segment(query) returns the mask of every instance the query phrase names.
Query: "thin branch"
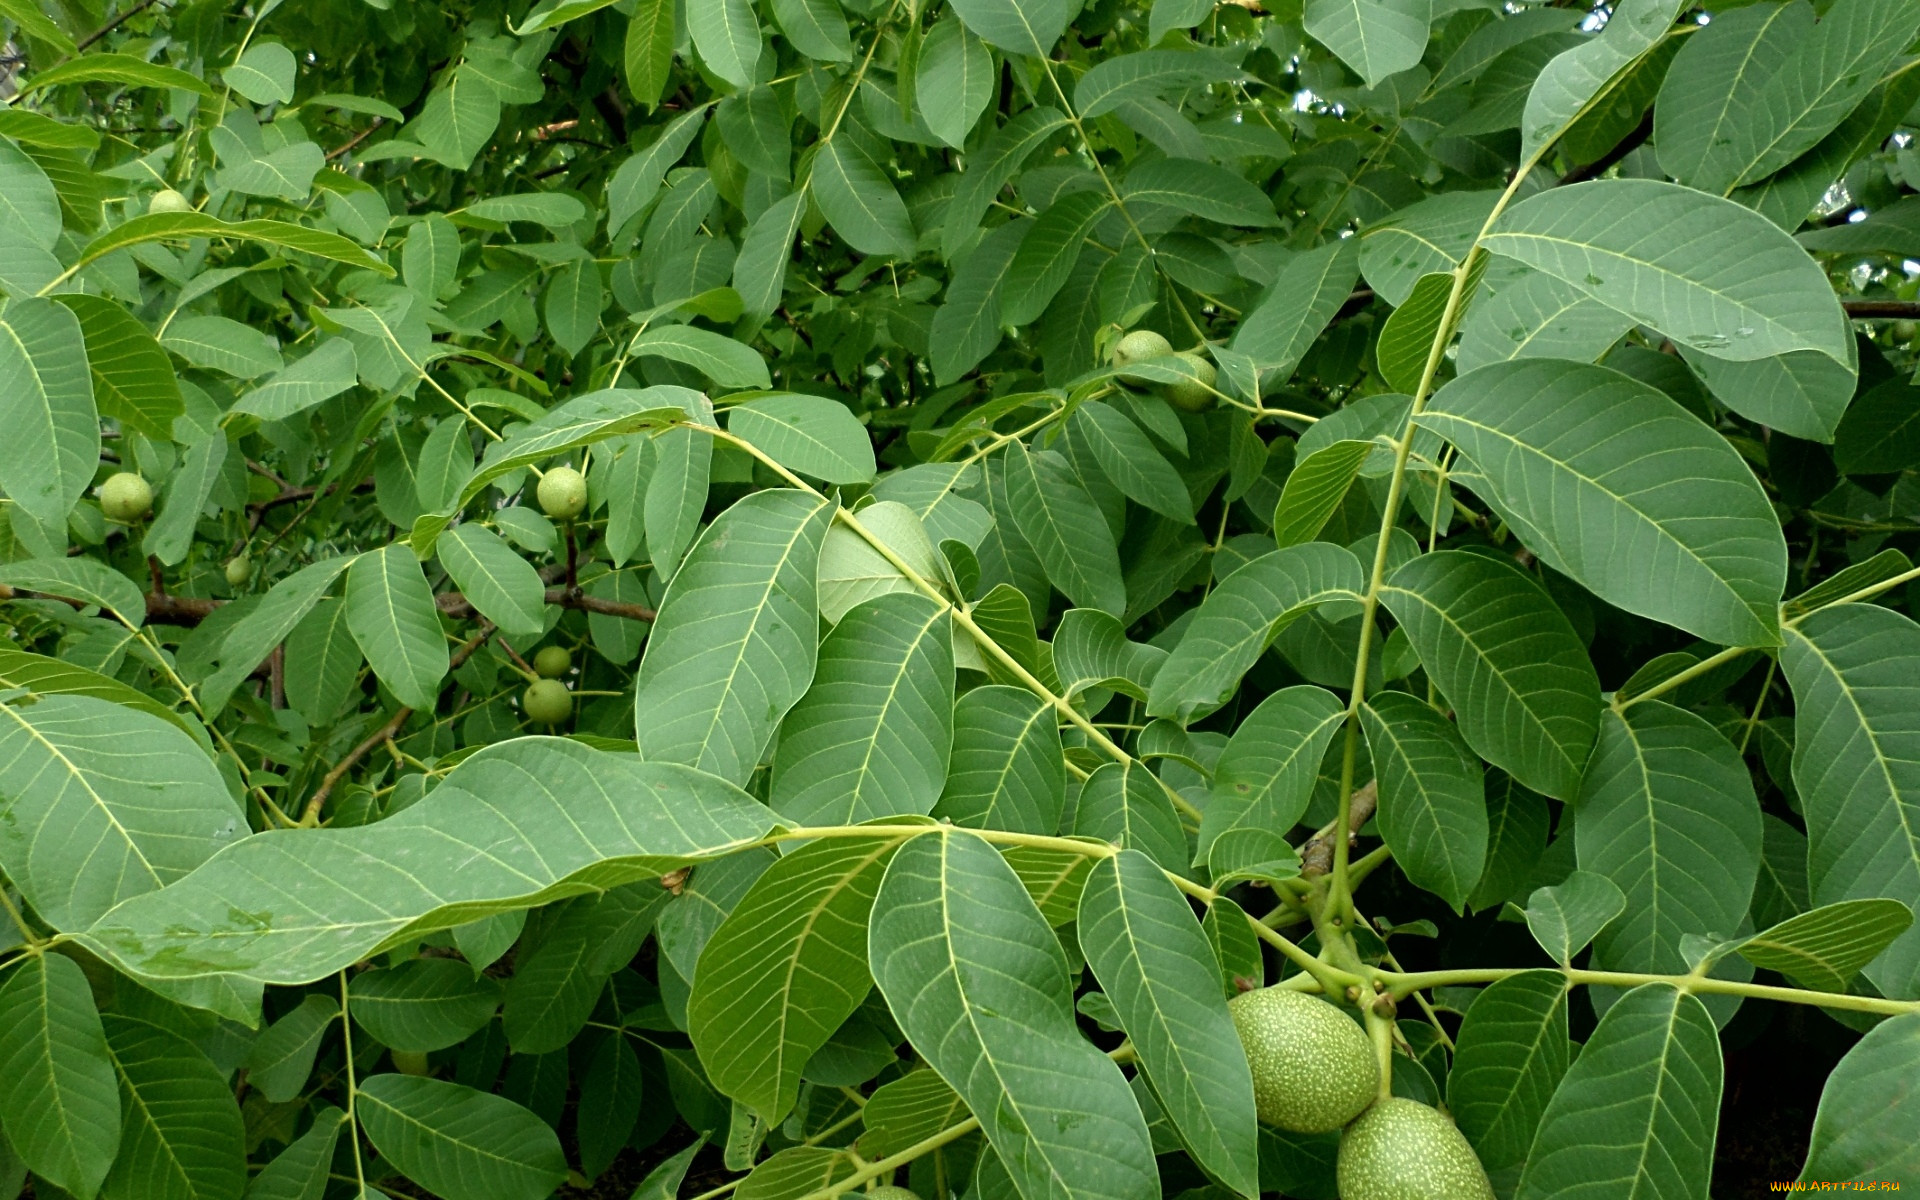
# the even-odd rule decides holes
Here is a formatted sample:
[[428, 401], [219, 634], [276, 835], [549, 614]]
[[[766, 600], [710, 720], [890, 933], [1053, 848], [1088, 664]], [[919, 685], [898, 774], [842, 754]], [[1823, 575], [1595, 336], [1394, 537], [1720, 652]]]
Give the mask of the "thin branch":
[[1641, 122], [1610, 150], [1591, 163], [1575, 167], [1560, 178], [1556, 187], [1596, 179], [1650, 139], [1654, 130], [1654, 111], [1650, 106]]
[[158, 0], [139, 0], [139, 2], [111, 19], [105, 24], [76, 43], [76, 54], [84, 51], [127, 21], [155, 4]]
[[1882, 300], [1843, 300], [1841, 304], [1850, 318], [1888, 318], [1911, 319], [1920, 318], [1920, 301]]

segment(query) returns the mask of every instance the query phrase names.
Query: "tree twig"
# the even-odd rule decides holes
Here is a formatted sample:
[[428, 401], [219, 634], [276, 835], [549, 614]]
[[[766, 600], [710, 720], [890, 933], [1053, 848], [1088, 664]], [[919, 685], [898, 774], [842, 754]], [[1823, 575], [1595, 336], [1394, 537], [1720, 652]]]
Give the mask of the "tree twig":
[[158, 0], [139, 0], [139, 2], [112, 18], [105, 24], [76, 43], [76, 53], [84, 51], [127, 21], [155, 4]]

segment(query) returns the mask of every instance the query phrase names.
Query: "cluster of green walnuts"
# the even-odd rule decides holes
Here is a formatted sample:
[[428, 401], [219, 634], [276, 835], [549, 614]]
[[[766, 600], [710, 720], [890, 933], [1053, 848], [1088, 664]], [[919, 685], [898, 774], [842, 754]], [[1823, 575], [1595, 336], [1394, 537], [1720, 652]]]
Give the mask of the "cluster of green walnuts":
[[1169, 358], [1176, 360], [1189, 377], [1178, 381], [1158, 384], [1155, 390], [1176, 407], [1191, 412], [1200, 412], [1212, 407], [1215, 402], [1216, 369], [1208, 359], [1194, 352], [1176, 352], [1164, 336], [1151, 330], [1140, 329], [1124, 334], [1113, 347], [1110, 361], [1115, 368], [1124, 368], [1154, 359]]
[[1494, 1200], [1490, 1182], [1471, 1145], [1443, 1113], [1412, 1099], [1379, 1096], [1381, 1071], [1368, 1036], [1348, 1014], [1318, 997], [1280, 987], [1268, 987], [1240, 994], [1227, 1003], [1251, 1067], [1258, 1118], [1273, 1127], [1302, 1134], [1342, 1130], [1336, 1170], [1340, 1200]]

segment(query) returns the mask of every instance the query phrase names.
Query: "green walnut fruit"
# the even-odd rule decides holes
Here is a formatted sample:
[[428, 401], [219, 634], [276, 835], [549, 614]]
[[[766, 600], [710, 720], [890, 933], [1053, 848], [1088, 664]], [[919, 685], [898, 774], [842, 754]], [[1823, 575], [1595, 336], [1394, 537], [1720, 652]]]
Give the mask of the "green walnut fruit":
[[119, 472], [108, 478], [100, 488], [101, 509], [109, 519], [123, 523], [131, 523], [143, 517], [152, 509], [153, 489], [140, 475], [130, 472]]
[[1117, 367], [1124, 367], [1173, 353], [1173, 348], [1164, 336], [1150, 330], [1135, 330], [1124, 335], [1115, 345], [1111, 353], [1111, 364]]
[[585, 509], [587, 498], [587, 481], [579, 471], [571, 467], [562, 466], [547, 471], [538, 484], [537, 497], [543, 511], [551, 518], [563, 520], [574, 518]]
[[226, 563], [224, 569], [225, 577], [230, 586], [239, 587], [245, 584], [250, 577], [252, 565], [249, 556], [243, 553], [232, 558]]
[[1899, 320], [1894, 322], [1891, 329], [1892, 337], [1900, 343], [1909, 344], [1914, 342], [1916, 337], [1920, 337], [1920, 323], [1913, 320]]
[[1158, 390], [1173, 405], [1190, 412], [1200, 412], [1212, 407], [1215, 402], [1215, 395], [1212, 389], [1216, 379], [1216, 369], [1210, 361], [1190, 352], [1182, 352], [1176, 356], [1190, 369], [1193, 378], [1158, 385]]
[[397, 1050], [391, 1050], [390, 1054], [395, 1069], [401, 1073], [416, 1076], [429, 1076], [432, 1070], [428, 1054], [420, 1052]]
[[545, 679], [555, 679], [564, 675], [570, 670], [572, 663], [570, 651], [566, 647], [555, 645], [550, 645], [540, 649], [534, 657], [533, 664], [535, 671]]
[[531, 683], [523, 693], [522, 702], [523, 710], [530, 721], [546, 725], [557, 725], [567, 720], [572, 711], [572, 697], [564, 685], [555, 679], [542, 678]]
[[1448, 1118], [1435, 1109], [1414, 1100], [1396, 1097], [1379, 1101], [1342, 1133], [1337, 1158], [1337, 1183], [1340, 1200], [1494, 1200], [1488, 1176], [1468, 1141]]
[[1329, 1003], [1302, 993], [1272, 987], [1239, 994], [1228, 1005], [1251, 1067], [1258, 1117], [1265, 1123], [1291, 1132], [1314, 1133], [1338, 1129], [1359, 1114], [1377, 1096], [1379, 1069], [1368, 1037], [1353, 1020]]
[[193, 205], [183, 194], [171, 188], [167, 188], [156, 193], [150, 198], [147, 208], [148, 214], [181, 213], [193, 211]]

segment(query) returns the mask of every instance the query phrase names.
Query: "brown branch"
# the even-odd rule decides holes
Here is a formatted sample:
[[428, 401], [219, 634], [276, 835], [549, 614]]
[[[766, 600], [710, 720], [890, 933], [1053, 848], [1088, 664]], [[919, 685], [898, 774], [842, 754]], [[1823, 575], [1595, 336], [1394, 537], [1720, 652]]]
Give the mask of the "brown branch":
[[[1329, 829], [1314, 836], [1302, 850], [1302, 876], [1324, 876], [1330, 872], [1333, 858], [1333, 831]], [[1357, 844], [1359, 830], [1373, 814], [1377, 804], [1377, 779], [1354, 791], [1349, 802], [1349, 846]]]
[[1920, 301], [1882, 300], [1843, 300], [1843, 307], [1850, 318], [1885, 318], [1920, 319]]
[[347, 154], [363, 142], [384, 124], [385, 118], [376, 115], [369, 126], [355, 135], [342, 145], [327, 153], [325, 157], [327, 161], [333, 161]]
[[158, 0], [139, 0], [139, 2], [111, 19], [107, 23], [76, 43], [76, 53], [82, 52], [130, 19], [155, 4]]
[[1596, 179], [1646, 142], [1652, 135], [1654, 128], [1654, 114], [1650, 107], [1641, 122], [1619, 142], [1594, 162], [1574, 168], [1561, 177], [1556, 186], [1561, 186]]
[[[416, 711], [403, 705], [384, 725], [357, 745], [324, 776], [320, 786], [304, 806], [300, 823], [304, 826], [314, 826], [327, 798], [343, 778], [371, 751], [394, 737]], [[450, 670], [459, 668], [496, 629], [491, 623], [483, 619], [476, 634], [456, 650], [450, 658]]]

